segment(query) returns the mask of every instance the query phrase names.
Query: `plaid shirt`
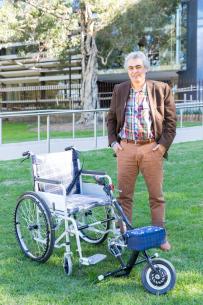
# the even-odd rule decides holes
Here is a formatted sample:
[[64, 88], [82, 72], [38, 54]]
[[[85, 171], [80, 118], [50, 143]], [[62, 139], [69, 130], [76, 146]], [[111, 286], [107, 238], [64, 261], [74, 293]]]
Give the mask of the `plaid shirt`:
[[130, 94], [128, 100], [126, 104], [125, 115], [125, 120], [124, 125], [119, 135], [121, 139], [124, 138], [131, 140], [144, 140], [154, 138], [154, 134], [152, 128], [152, 122], [150, 110], [148, 96], [147, 97], [146, 83], [141, 91], [136, 91], [131, 87]]

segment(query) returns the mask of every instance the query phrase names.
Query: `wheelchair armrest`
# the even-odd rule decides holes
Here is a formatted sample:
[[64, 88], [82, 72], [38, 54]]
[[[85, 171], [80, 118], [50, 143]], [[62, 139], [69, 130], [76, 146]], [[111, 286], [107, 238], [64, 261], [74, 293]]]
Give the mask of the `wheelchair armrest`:
[[97, 184], [104, 185], [106, 184], [105, 181], [106, 178], [108, 180], [108, 184], [112, 184], [112, 182], [111, 177], [104, 172], [97, 171], [91, 170], [82, 170], [81, 173], [81, 175], [88, 176], [93, 176], [91, 177], [95, 178]]
[[58, 180], [55, 180], [43, 178], [35, 177], [34, 181], [35, 180], [37, 182], [45, 183], [50, 184], [54, 184], [52, 185], [56, 184], [57, 185], [62, 184], [62, 182]]
[[82, 175], [86, 175], [95, 176], [95, 175], [100, 176], [106, 176], [106, 173], [104, 172], [89, 170], [82, 170], [81, 173]]

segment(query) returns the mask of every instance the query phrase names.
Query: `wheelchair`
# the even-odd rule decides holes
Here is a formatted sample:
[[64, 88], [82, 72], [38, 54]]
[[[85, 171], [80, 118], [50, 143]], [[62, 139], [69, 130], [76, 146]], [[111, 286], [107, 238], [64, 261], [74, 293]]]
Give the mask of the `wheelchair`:
[[[73, 266], [72, 262], [71, 239], [75, 237], [78, 256], [80, 265], [93, 265], [105, 259], [106, 255], [98, 253], [88, 257], [84, 256], [82, 246], [84, 242], [96, 245], [102, 243], [107, 239], [108, 250], [118, 261], [120, 265], [118, 269], [99, 275], [97, 280], [101, 281], [109, 276], [128, 276], [134, 267], [139, 264], [145, 263], [141, 276], [141, 280], [144, 287], [149, 293], [161, 295], [168, 292], [175, 286], [176, 278], [175, 268], [167, 259], [158, 258], [158, 254], [151, 255], [147, 254], [148, 249], [159, 247], [165, 240], [165, 230], [159, 227], [151, 226], [139, 228], [133, 228], [114, 195], [114, 189], [111, 178], [105, 172], [86, 170], [80, 164], [79, 154], [73, 147], [69, 147], [63, 152], [36, 155], [28, 151], [23, 154], [23, 161], [30, 158], [32, 162], [32, 170], [34, 190], [23, 193], [17, 200], [14, 217], [15, 234], [20, 247], [25, 256], [34, 261], [42, 263], [46, 262], [52, 254], [54, 248], [65, 248], [63, 268], [66, 274], [71, 275]], [[118, 222], [126, 226], [126, 232], [122, 234], [117, 228]]]

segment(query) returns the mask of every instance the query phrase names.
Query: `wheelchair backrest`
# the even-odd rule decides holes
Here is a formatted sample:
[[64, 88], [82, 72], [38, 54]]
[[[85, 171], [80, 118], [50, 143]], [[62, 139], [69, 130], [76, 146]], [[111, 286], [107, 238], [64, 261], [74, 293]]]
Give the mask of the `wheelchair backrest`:
[[[64, 184], [66, 189], [67, 189], [73, 180], [80, 168], [80, 163], [77, 154], [77, 152], [73, 149], [63, 152], [52, 153], [36, 155], [32, 155], [32, 160], [33, 176], [39, 178], [61, 181], [62, 184]], [[58, 185], [50, 184], [46, 183], [36, 182], [35, 185], [35, 191], [40, 191], [57, 194], [62, 194], [62, 188]], [[80, 193], [80, 177], [78, 177], [71, 192], [72, 193]]]

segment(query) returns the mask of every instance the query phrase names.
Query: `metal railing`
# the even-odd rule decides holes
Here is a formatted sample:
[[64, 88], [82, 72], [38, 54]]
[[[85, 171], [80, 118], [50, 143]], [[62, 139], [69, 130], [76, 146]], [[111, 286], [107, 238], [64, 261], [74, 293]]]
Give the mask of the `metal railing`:
[[183, 101], [185, 102], [176, 104], [176, 111], [179, 112], [180, 116], [180, 128], [184, 127], [183, 126], [183, 119], [184, 111], [190, 109], [190, 110], [193, 109], [199, 109], [197, 110], [201, 111], [202, 121], [202, 127], [203, 125], [203, 100], [202, 102], [198, 102], [194, 101], [193, 102], [189, 101]]
[[[50, 117], [54, 115], [68, 115], [66, 114], [72, 115], [72, 138], [75, 139], [75, 128], [76, 124], [75, 117], [77, 114], [88, 113], [93, 113], [94, 119], [94, 137], [95, 148], [97, 148], [97, 142], [98, 134], [97, 136], [98, 118], [98, 114], [102, 114], [102, 136], [105, 136], [106, 132], [106, 127], [105, 116], [109, 109], [105, 108], [106, 109], [84, 110], [37, 110], [24, 111], [8, 112], [0, 112], [0, 145], [2, 145], [2, 127], [3, 119], [7, 118], [20, 117], [24, 117], [37, 116], [37, 138], [40, 142], [40, 133], [41, 117], [46, 117], [46, 131], [47, 151], [50, 152]], [[176, 104], [176, 109], [180, 116], [180, 127], [183, 127], [183, 117], [184, 111], [189, 109], [196, 108], [201, 111], [202, 119], [202, 127], [203, 125], [203, 102], [185, 102]]]
[[102, 113], [102, 136], [105, 136], [106, 125], [105, 122], [105, 116], [108, 110], [109, 109], [96, 109], [94, 110], [33, 110], [27, 111], [5, 112], [0, 112], [0, 145], [2, 145], [2, 129], [3, 119], [7, 118], [30, 117], [36, 116], [37, 118], [37, 138], [39, 142], [40, 140], [40, 133], [41, 117], [46, 117], [46, 133], [47, 147], [47, 151], [50, 152], [50, 117], [56, 115], [68, 115], [66, 114], [72, 115], [72, 137], [74, 140], [75, 136], [75, 127], [76, 123], [75, 118], [76, 114], [89, 113], [93, 113], [94, 119], [94, 138], [95, 148], [97, 148], [97, 129], [98, 113]]

